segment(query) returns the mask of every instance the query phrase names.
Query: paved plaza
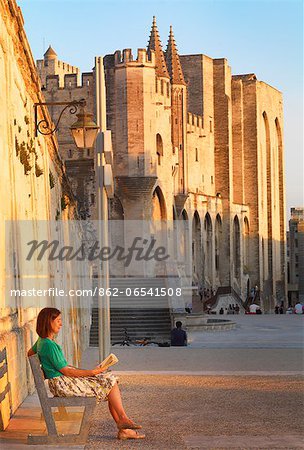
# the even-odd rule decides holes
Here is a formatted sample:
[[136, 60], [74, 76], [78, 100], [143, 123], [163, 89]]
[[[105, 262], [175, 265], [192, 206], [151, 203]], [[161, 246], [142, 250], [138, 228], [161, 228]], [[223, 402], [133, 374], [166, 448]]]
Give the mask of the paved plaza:
[[198, 332], [193, 332], [189, 334], [191, 348], [284, 348], [303, 348], [304, 340], [304, 315], [287, 314], [279, 315], [272, 314], [270, 315], [240, 315], [226, 315], [223, 317], [236, 323], [236, 328], [230, 331], [202, 333]]
[[[115, 439], [116, 430], [105, 403], [98, 405], [92, 418], [89, 438], [86, 446], [75, 446], [70, 448], [91, 450], [100, 449], [149, 449], [158, 450], [197, 449], [304, 449], [303, 438], [303, 323], [304, 316], [266, 315], [262, 316], [235, 316], [230, 318], [238, 323], [236, 329], [224, 332], [189, 333], [190, 346], [186, 348], [168, 348], [148, 347], [140, 348], [112, 347], [120, 359], [115, 371], [119, 377], [125, 406], [130, 415], [143, 424], [146, 440], [120, 442]], [[40, 408], [37, 395], [28, 397], [12, 419], [7, 431], [0, 433], [0, 447], [9, 450], [23, 450], [38, 447], [25, 445], [28, 432], [39, 434], [46, 428], [40, 417]], [[98, 349], [90, 348], [85, 352], [82, 367], [90, 367], [98, 360]], [[64, 425], [76, 430], [78, 423], [59, 424], [61, 432]], [[45, 445], [41, 449], [54, 448]]]
[[[189, 344], [188, 348], [178, 347], [161, 348], [157, 347], [124, 347], [116, 346], [111, 349], [119, 358], [119, 364], [115, 367], [116, 371], [143, 373], [157, 372], [164, 373], [172, 372], [181, 374], [224, 375], [228, 374], [291, 375], [298, 375], [303, 373], [304, 365], [303, 353], [304, 343], [304, 316], [288, 315], [264, 315], [260, 316], [246, 315], [224, 316], [236, 322], [235, 330], [212, 332], [188, 332]], [[84, 367], [90, 367], [98, 362], [98, 348], [89, 348], [85, 354], [83, 360]]]

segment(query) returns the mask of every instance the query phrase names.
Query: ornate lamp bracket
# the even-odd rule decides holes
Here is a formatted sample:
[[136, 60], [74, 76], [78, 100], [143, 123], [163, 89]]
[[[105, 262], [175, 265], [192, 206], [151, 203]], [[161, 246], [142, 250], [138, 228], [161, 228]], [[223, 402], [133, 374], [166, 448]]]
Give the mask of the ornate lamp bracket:
[[[42, 102], [34, 103], [35, 127], [35, 136], [38, 137], [38, 132], [43, 135], [50, 135], [54, 133], [58, 130], [59, 123], [64, 112], [69, 109], [70, 114], [75, 114], [80, 109], [84, 109], [86, 105], [85, 99], [78, 100], [74, 100], [70, 102]], [[38, 107], [42, 107], [45, 106], [64, 106], [61, 112], [55, 125], [54, 125], [46, 119], [45, 118], [39, 121], [38, 120]]]

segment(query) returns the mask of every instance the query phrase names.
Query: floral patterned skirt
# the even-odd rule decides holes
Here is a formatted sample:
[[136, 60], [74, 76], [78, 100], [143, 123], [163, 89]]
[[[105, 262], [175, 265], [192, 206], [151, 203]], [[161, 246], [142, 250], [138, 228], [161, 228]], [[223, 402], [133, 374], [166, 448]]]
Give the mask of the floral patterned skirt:
[[71, 397], [75, 396], [82, 397], [96, 397], [98, 402], [107, 400], [108, 395], [118, 379], [117, 377], [110, 372], [106, 372], [94, 376], [82, 377], [72, 377], [63, 375], [61, 376], [48, 379], [48, 382], [51, 393], [55, 396], [60, 397]]

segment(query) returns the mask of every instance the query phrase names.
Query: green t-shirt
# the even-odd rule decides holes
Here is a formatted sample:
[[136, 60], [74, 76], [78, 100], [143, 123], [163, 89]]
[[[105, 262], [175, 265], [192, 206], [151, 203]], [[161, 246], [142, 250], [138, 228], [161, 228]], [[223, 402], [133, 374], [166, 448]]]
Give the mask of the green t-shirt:
[[54, 341], [48, 338], [40, 338], [40, 336], [34, 345], [33, 344], [32, 350], [38, 354], [43, 370], [47, 379], [62, 376], [62, 374], [59, 370], [67, 366], [67, 362], [63, 354], [61, 347]]

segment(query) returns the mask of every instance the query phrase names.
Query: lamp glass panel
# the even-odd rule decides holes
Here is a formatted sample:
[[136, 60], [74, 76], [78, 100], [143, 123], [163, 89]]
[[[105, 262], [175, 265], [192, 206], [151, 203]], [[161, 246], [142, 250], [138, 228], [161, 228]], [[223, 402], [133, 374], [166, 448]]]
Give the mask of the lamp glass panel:
[[84, 145], [84, 129], [82, 128], [75, 128], [70, 130], [73, 137], [75, 143], [78, 149], [79, 148], [85, 148]]
[[99, 128], [86, 128], [85, 131], [85, 137], [84, 135], [85, 140], [84, 145], [85, 143], [85, 148], [91, 148], [93, 147], [99, 130], [97, 129]]
[[98, 129], [96, 128], [72, 128], [71, 131], [74, 140], [76, 145], [79, 149], [89, 148], [93, 148], [98, 131]]

